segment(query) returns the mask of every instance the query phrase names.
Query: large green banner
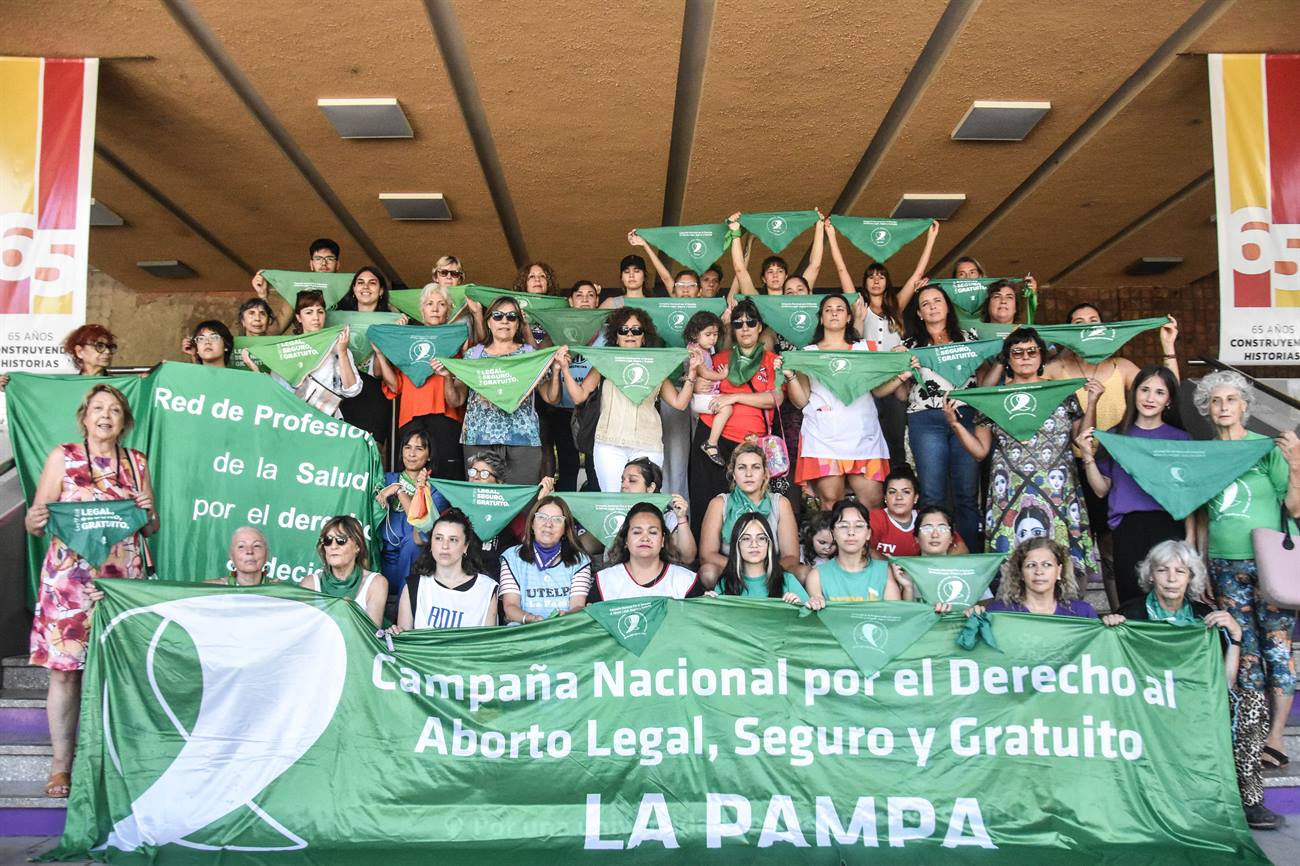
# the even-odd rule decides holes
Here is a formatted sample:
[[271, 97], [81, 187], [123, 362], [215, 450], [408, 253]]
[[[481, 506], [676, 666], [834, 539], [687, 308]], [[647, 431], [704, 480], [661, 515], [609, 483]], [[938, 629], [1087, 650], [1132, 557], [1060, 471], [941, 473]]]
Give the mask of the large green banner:
[[[422, 864], [436, 861], [513, 866], [628, 862], [738, 864], [1266, 864], [1245, 825], [1233, 767], [1223, 663], [1215, 630], [1145, 623], [1109, 628], [1094, 620], [993, 613], [997, 649], [958, 650], [961, 615], [940, 618], [909, 602], [832, 606], [813, 616], [778, 602], [750, 599], [620, 601], [524, 627], [405, 632], [387, 643], [356, 604], [291, 587], [225, 588], [101, 580], [106, 597], [95, 610], [66, 833], [51, 857], [142, 864]], [[892, 642], [879, 615], [904, 608], [901, 623], [931, 625], [873, 677], [852, 661]], [[860, 613], [863, 628], [839, 629]]]
[[[124, 385], [136, 418], [136, 429], [126, 442], [146, 453], [161, 529], [149, 539], [159, 578], [171, 581], [199, 581], [225, 574], [231, 533], [240, 526], [253, 525], [268, 537], [270, 578], [298, 582], [321, 567], [314, 547], [325, 520], [340, 513], [356, 515], [369, 534], [385, 515], [375, 496], [383, 481], [377, 448], [366, 432], [311, 408], [265, 376], [182, 363], [165, 363], [146, 377], [121, 377], [108, 382]], [[47, 453], [61, 442], [82, 440], [73, 415], [88, 387], [101, 381], [79, 377], [12, 374], [7, 396], [15, 456], [28, 502]], [[45, 552], [40, 539], [33, 539], [28, 549], [33, 587]], [[377, 553], [377, 538], [372, 538], [372, 563]]]

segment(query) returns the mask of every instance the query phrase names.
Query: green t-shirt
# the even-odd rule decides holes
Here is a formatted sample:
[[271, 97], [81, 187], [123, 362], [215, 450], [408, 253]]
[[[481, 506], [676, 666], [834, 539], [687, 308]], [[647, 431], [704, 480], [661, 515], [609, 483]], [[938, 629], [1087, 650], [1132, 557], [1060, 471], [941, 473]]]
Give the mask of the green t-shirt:
[[[768, 597], [766, 582], [766, 577], [750, 577], [742, 576], [743, 587], [739, 597], [754, 597], [763, 598]], [[796, 594], [801, 601], [807, 602], [807, 592], [794, 574], [786, 572], [784, 576], [783, 592]], [[716, 587], [716, 592], [720, 595], [725, 595], [725, 586], [721, 580]]]
[[864, 570], [856, 572], [849, 572], [842, 568], [837, 559], [833, 559], [817, 567], [823, 596], [829, 602], [869, 602], [882, 601], [889, 577], [888, 563], [882, 560], [871, 560]]
[[[1253, 528], [1279, 528], [1280, 507], [1286, 493], [1289, 475], [1289, 467], [1281, 450], [1275, 447], [1259, 461], [1208, 503], [1209, 523], [1209, 556], [1214, 559], [1249, 560], [1255, 557], [1250, 533]], [[1246, 439], [1266, 438], [1254, 432], [1248, 432]]]

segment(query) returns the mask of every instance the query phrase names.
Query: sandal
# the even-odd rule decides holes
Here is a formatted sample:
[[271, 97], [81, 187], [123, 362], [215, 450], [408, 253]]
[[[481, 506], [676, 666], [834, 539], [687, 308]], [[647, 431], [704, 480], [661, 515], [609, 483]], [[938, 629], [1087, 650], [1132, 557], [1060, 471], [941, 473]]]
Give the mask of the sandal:
[[701, 445], [701, 449], [712, 462], [719, 466], [725, 466], [725, 462], [720, 453], [718, 448], [714, 443], [706, 442]]
[[[1281, 751], [1265, 745], [1262, 750], [1261, 759], [1261, 767], [1265, 770], [1282, 768], [1289, 764], [1289, 757]], [[1269, 757], [1272, 761], [1264, 759]]]
[[70, 791], [70, 773], [66, 772], [50, 772], [45, 789], [46, 797], [66, 799]]

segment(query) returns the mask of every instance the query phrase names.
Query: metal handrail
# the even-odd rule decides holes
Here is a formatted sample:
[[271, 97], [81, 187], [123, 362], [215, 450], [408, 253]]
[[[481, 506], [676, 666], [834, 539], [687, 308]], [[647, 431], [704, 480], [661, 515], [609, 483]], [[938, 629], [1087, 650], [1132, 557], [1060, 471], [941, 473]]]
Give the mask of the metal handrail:
[[1255, 389], [1296, 410], [1300, 410], [1300, 401], [1290, 395], [1280, 391], [1264, 383], [1247, 373], [1231, 365], [1216, 359], [1201, 355], [1197, 360], [1218, 370], [1235, 372], [1247, 379]]

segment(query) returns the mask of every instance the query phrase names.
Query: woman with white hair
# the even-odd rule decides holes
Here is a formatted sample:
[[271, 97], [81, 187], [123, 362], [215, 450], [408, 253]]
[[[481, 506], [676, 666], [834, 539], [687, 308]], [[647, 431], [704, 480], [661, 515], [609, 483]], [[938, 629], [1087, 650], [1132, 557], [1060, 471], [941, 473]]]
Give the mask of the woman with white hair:
[[[420, 386], [416, 386], [411, 379], [376, 348], [374, 354], [375, 362], [383, 380], [384, 393], [390, 399], [399, 397], [399, 440], [405, 440], [409, 425], [422, 433], [430, 449], [428, 463], [431, 477], [458, 480], [464, 480], [460, 439], [467, 393], [467, 387], [449, 373], [438, 358], [432, 358], [430, 363], [434, 373]], [[423, 287], [420, 303], [422, 325], [437, 326], [448, 323], [453, 305], [446, 286], [432, 281]]]
[[1208, 584], [1208, 573], [1202, 558], [1193, 546], [1181, 540], [1165, 540], [1155, 545], [1137, 567], [1138, 584], [1145, 594], [1126, 602], [1117, 613], [1101, 617], [1107, 626], [1117, 626], [1129, 620], [1167, 622], [1177, 626], [1198, 626], [1221, 629], [1226, 677], [1234, 717], [1233, 732], [1234, 757], [1242, 801], [1248, 824], [1254, 829], [1272, 830], [1280, 824], [1279, 817], [1264, 806], [1260, 756], [1267, 730], [1267, 714], [1262, 692], [1250, 692], [1239, 687], [1236, 682], [1241, 654], [1242, 627], [1228, 612], [1214, 609], [1200, 600]]
[[[1242, 702], [1253, 707], [1263, 705], [1266, 684], [1272, 697], [1272, 721], [1261, 759], [1266, 769], [1290, 763], [1283, 749], [1283, 735], [1295, 692], [1295, 671], [1291, 653], [1291, 636], [1296, 623], [1296, 612], [1283, 610], [1257, 598], [1258, 573], [1250, 532], [1259, 527], [1277, 528], [1283, 507], [1292, 518], [1300, 517], [1300, 439], [1290, 430], [1277, 437], [1276, 446], [1208, 503], [1208, 539], [1198, 539], [1203, 553], [1208, 553], [1209, 567], [1218, 603], [1241, 626], [1242, 644], [1237, 674], [1238, 688], [1251, 694]], [[1230, 370], [1210, 373], [1197, 383], [1194, 399], [1197, 409], [1210, 420], [1218, 440], [1236, 440], [1264, 438], [1246, 428], [1254, 393], [1244, 376]]]

